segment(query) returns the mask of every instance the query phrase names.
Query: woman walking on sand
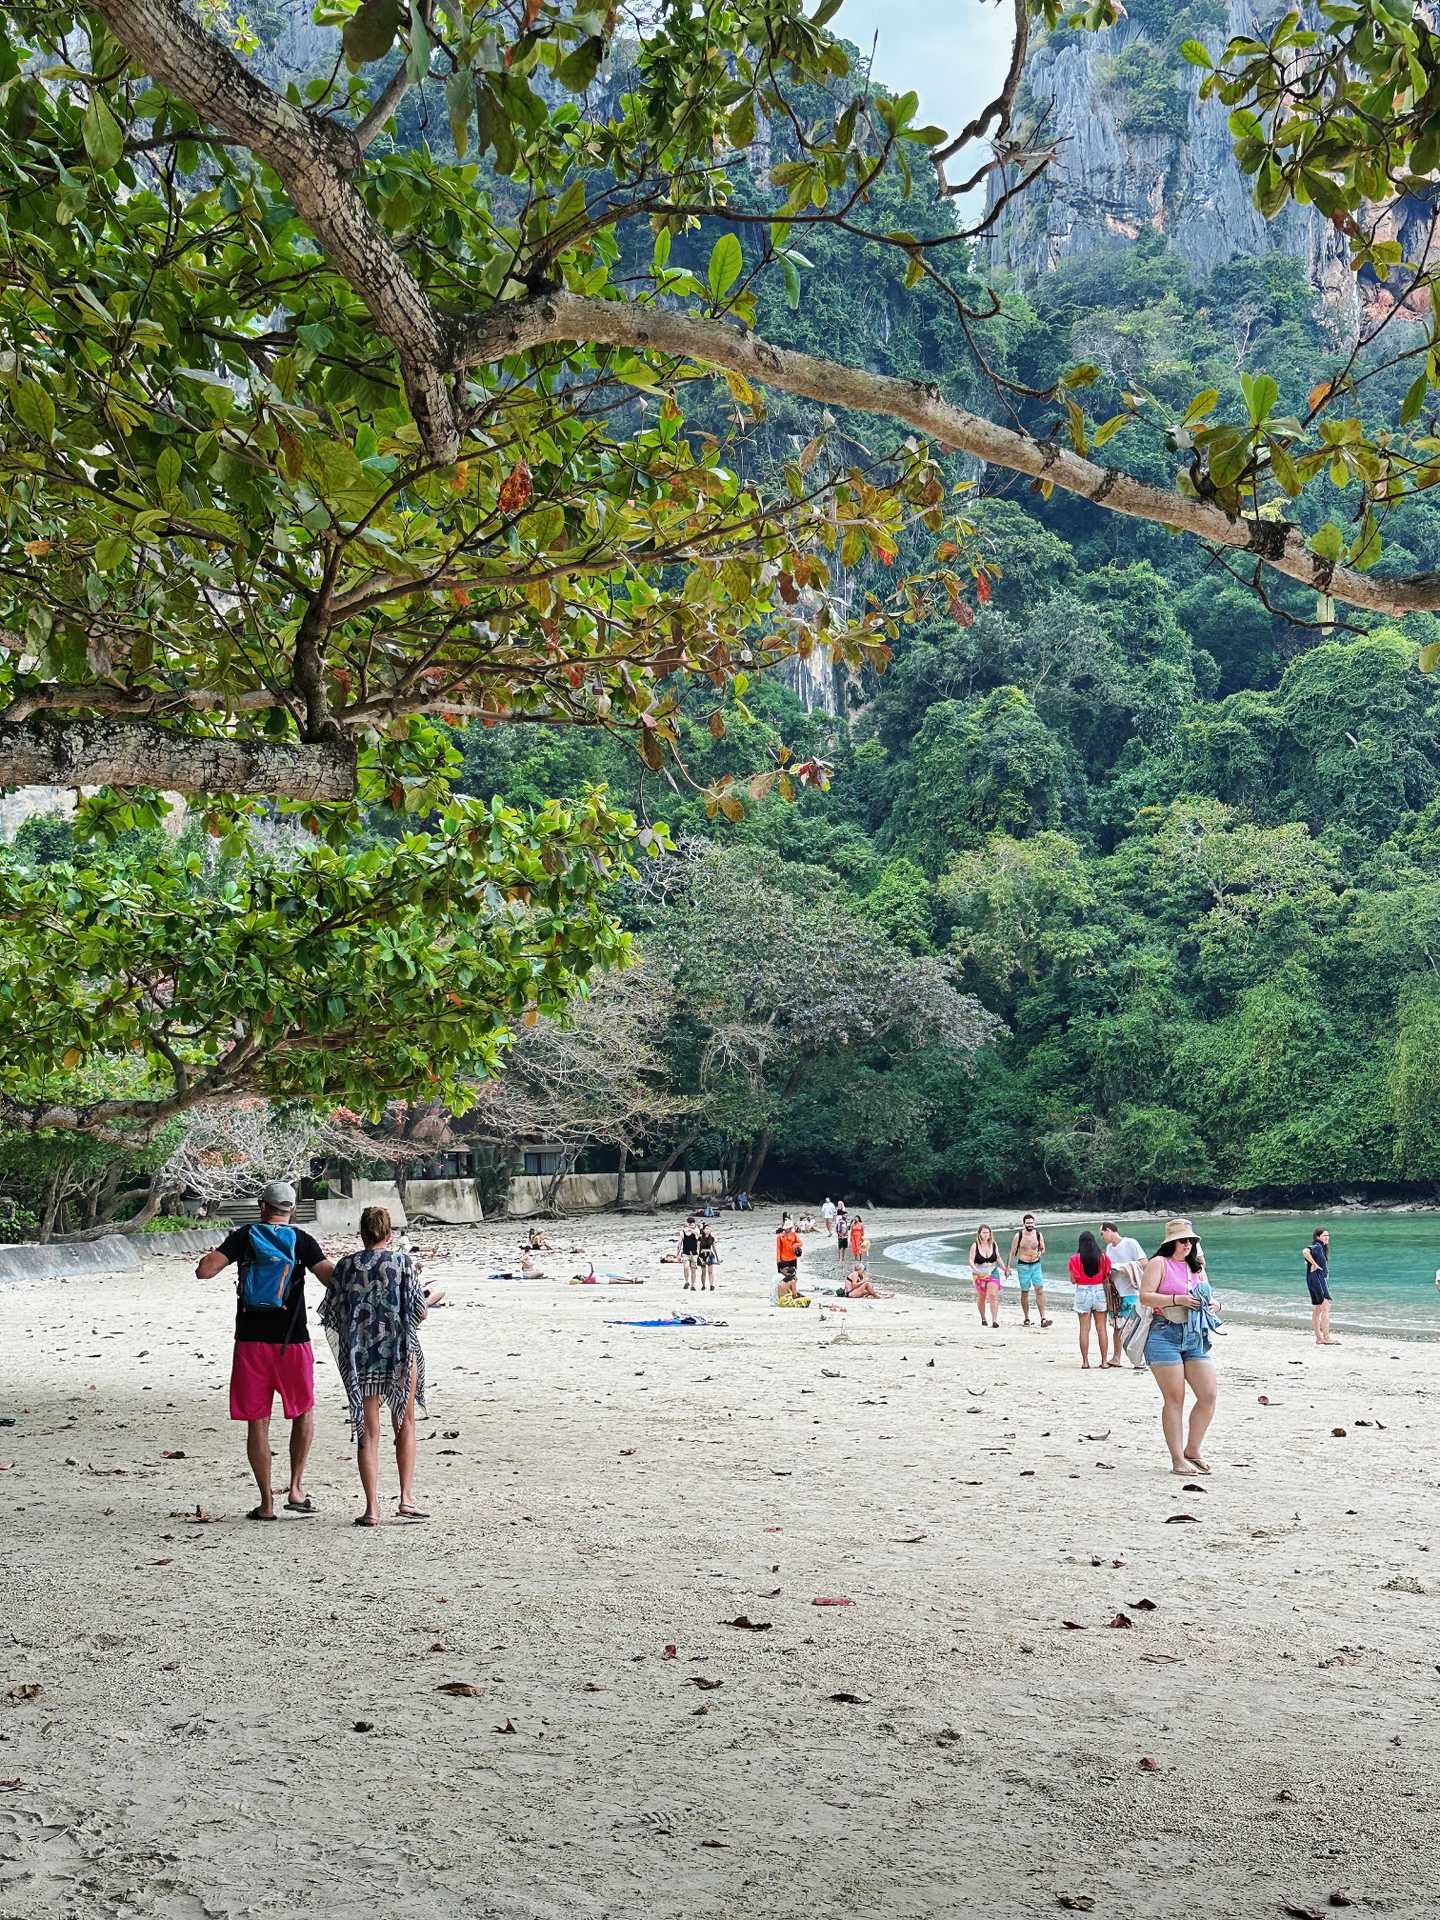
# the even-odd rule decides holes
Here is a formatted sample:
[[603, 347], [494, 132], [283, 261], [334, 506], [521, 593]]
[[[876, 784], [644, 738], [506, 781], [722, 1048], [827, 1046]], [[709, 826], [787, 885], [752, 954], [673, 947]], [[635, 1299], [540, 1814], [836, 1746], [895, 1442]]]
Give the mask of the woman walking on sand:
[[[1146, 1264], [1140, 1288], [1140, 1302], [1155, 1313], [1145, 1344], [1145, 1360], [1156, 1380], [1162, 1399], [1162, 1430], [1175, 1474], [1211, 1472], [1200, 1450], [1215, 1410], [1217, 1394], [1216, 1372], [1211, 1356], [1211, 1330], [1217, 1325], [1202, 1252], [1191, 1221], [1183, 1218], [1167, 1220], [1164, 1241]], [[1185, 1426], [1185, 1391], [1188, 1385], [1193, 1397], [1187, 1433]]]
[[1108, 1299], [1106, 1285], [1111, 1269], [1110, 1258], [1101, 1249], [1093, 1233], [1087, 1230], [1079, 1236], [1077, 1252], [1069, 1259], [1069, 1273], [1074, 1286], [1074, 1303], [1077, 1316], [1081, 1365], [1083, 1370], [1090, 1370], [1090, 1335], [1092, 1323], [1098, 1341], [1100, 1369], [1105, 1369], [1112, 1364], [1108, 1358]]
[[427, 1312], [414, 1260], [392, 1245], [392, 1220], [386, 1209], [371, 1205], [361, 1215], [362, 1250], [339, 1259], [321, 1309], [321, 1318], [348, 1398], [351, 1420], [358, 1444], [358, 1468], [367, 1505], [354, 1524], [370, 1528], [380, 1524], [378, 1497], [381, 1403], [390, 1406], [399, 1483], [398, 1517], [411, 1522], [428, 1518], [415, 1504], [416, 1411], [425, 1412], [425, 1360], [417, 1331]]
[[714, 1275], [719, 1259], [717, 1242], [709, 1223], [702, 1221], [697, 1238], [697, 1290], [715, 1291]]
[[998, 1310], [1001, 1288], [1002, 1257], [991, 1227], [987, 1224], [981, 1224], [969, 1249], [968, 1259], [976, 1291], [976, 1300], [981, 1326], [986, 1325], [986, 1311], [988, 1305], [991, 1325], [998, 1328]]

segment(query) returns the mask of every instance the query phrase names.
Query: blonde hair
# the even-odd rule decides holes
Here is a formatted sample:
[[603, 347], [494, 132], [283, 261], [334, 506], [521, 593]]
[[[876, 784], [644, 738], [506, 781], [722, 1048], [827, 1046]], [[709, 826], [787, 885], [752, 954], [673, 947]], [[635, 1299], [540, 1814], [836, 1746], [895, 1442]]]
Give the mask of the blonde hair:
[[372, 1248], [380, 1244], [390, 1236], [392, 1229], [392, 1219], [387, 1209], [379, 1206], [368, 1206], [362, 1211], [359, 1224], [362, 1240], [367, 1248]]

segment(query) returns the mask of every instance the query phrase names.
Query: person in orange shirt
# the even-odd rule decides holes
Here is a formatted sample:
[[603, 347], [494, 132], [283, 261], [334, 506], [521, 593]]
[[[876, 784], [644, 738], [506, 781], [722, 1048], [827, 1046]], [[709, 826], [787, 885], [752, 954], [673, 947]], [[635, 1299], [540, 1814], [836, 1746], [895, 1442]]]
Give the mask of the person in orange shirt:
[[798, 1263], [803, 1254], [803, 1244], [800, 1233], [789, 1223], [788, 1218], [776, 1234], [776, 1261], [779, 1278], [779, 1293], [781, 1297], [798, 1295], [797, 1272]]
[[869, 1244], [868, 1234], [865, 1228], [862, 1216], [857, 1214], [851, 1221], [849, 1229], [849, 1247], [852, 1263], [859, 1266], [863, 1273], [866, 1269], [868, 1260]]

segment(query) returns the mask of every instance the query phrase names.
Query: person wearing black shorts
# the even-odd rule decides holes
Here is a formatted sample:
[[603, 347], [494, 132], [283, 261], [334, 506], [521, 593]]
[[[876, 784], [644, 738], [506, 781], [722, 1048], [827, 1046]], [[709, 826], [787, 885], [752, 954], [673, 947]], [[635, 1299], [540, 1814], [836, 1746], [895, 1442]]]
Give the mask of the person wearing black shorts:
[[689, 1215], [686, 1219], [680, 1235], [680, 1250], [685, 1290], [693, 1290], [697, 1278], [699, 1246], [699, 1231], [694, 1215]]
[[1310, 1246], [1304, 1250], [1305, 1274], [1311, 1306], [1313, 1327], [1316, 1344], [1324, 1345], [1339, 1344], [1331, 1338], [1330, 1327], [1331, 1296], [1328, 1284], [1329, 1230], [1316, 1226]]

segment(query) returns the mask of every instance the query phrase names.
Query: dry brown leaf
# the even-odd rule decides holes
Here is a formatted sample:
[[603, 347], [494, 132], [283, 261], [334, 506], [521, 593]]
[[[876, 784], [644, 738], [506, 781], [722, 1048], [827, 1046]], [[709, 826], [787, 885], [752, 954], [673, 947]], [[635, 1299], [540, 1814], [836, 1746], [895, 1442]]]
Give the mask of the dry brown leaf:
[[453, 1697], [482, 1698], [482, 1688], [472, 1683], [455, 1681], [439, 1684], [435, 1690]]

